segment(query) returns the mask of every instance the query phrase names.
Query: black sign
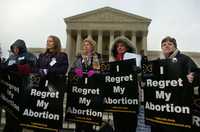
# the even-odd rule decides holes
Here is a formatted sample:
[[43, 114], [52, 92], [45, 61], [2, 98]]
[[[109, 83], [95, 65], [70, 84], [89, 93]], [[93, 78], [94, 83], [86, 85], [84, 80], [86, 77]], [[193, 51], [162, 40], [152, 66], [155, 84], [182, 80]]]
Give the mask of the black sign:
[[200, 130], [200, 97], [196, 97], [194, 100], [192, 107], [192, 116], [193, 122], [192, 120], [193, 124], [192, 122], [193, 125], [193, 128], [196, 130]]
[[[20, 94], [20, 90], [23, 86], [23, 78], [16, 73], [12, 72], [7, 72], [9, 73], [1, 73], [1, 77], [0, 84], [1, 89], [0, 98], [2, 106], [6, 109], [6, 111], [10, 113], [14, 118], [18, 119], [20, 115], [19, 113], [20, 107], [19, 105], [21, 98], [19, 95]], [[16, 79], [17, 78], [19, 79]]]
[[21, 103], [20, 110], [22, 117], [20, 126], [52, 131], [58, 131], [61, 127], [62, 129], [63, 113], [63, 98], [64, 94], [61, 89], [66, 88], [65, 81], [65, 77], [60, 77], [56, 76], [49, 78], [43, 78], [36, 74], [32, 74], [29, 78], [28, 86], [26, 87], [26, 91], [21, 94], [23, 95], [21, 95], [24, 99], [23, 103], [22, 101]]
[[195, 72], [195, 78], [196, 76], [195, 81], [195, 85], [196, 83], [194, 90], [195, 95], [194, 95], [193, 99], [192, 110], [192, 119], [193, 119], [192, 121], [193, 131], [198, 132], [200, 129], [200, 69], [197, 69]]
[[116, 112], [120, 112], [137, 113], [138, 109], [138, 91], [137, 76], [137, 72], [136, 63], [135, 59], [131, 59], [129, 60], [112, 62], [101, 64], [101, 68], [104, 77], [102, 81], [103, 86], [104, 100], [104, 109], [105, 111]]
[[69, 90], [67, 96], [66, 118], [66, 120], [71, 121], [88, 123], [89, 124], [94, 124], [98, 125], [101, 123], [103, 114], [102, 109], [103, 99], [102, 95], [101, 86], [100, 82], [102, 82], [101, 79], [102, 78], [101, 75], [96, 74], [91, 77], [87, 77], [87, 76], [85, 73], [83, 77], [78, 77], [72, 73], [70, 75], [69, 73], [68, 85]]
[[173, 126], [188, 128], [191, 128], [191, 111], [190, 107], [192, 103], [192, 96], [193, 92], [191, 84], [187, 81], [186, 75], [182, 74], [184, 73], [182, 67], [178, 62], [173, 59], [171, 60], [158, 60], [149, 62], [143, 65], [143, 78], [145, 82], [144, 96], [145, 102], [144, 106], [145, 108], [145, 121], [150, 124]]

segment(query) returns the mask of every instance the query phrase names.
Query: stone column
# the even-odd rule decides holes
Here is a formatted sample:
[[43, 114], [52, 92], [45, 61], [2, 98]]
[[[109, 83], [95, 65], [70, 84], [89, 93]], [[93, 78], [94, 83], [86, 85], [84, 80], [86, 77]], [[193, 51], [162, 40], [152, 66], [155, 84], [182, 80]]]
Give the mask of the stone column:
[[[147, 36], [148, 32], [146, 31], [147, 32], [143, 32], [142, 41], [142, 48], [144, 51], [145, 56], [147, 53]], [[140, 50], [141, 50], [141, 49], [140, 48]]]
[[71, 30], [67, 30], [67, 41], [66, 48], [67, 46], [67, 51], [69, 62], [70, 64], [72, 61], [72, 51], [73, 47], [72, 49], [73, 44], [72, 46], [71, 35]]
[[92, 32], [93, 31], [89, 30], [87, 31], [88, 35], [87, 37], [90, 38], [92, 38]]
[[81, 35], [81, 31], [79, 29], [77, 32], [76, 45], [76, 56], [79, 52], [80, 54], [81, 46], [81, 42], [82, 40]]
[[102, 31], [98, 31], [98, 37], [97, 48], [97, 52], [101, 54], [102, 54], [102, 44], [103, 32]]
[[137, 53], [138, 51], [138, 47], [136, 41], [136, 32], [134, 31], [132, 31], [132, 35], [131, 40], [135, 46], [136, 50]]
[[123, 29], [121, 32], [120, 30], [120, 35], [123, 36], [125, 36], [125, 31]]
[[109, 49], [108, 53], [109, 51], [109, 60], [110, 60], [112, 56], [111, 55], [111, 51], [112, 45], [114, 38], [114, 31], [110, 31], [110, 38]]

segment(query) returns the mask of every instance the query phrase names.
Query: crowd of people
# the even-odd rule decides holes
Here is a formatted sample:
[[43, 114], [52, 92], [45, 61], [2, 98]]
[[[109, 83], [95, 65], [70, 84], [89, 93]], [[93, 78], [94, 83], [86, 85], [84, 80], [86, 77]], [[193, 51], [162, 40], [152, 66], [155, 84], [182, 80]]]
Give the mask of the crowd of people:
[[[0, 69], [1, 73], [6, 71], [13, 72], [17, 72], [21, 76], [28, 77], [30, 73], [38, 73], [41, 77], [51, 79], [52, 76], [66, 76], [69, 67], [69, 72], [73, 72], [76, 76], [81, 77], [85, 75], [91, 78], [94, 74], [98, 74], [100, 71], [100, 64], [104, 61], [101, 54], [97, 53], [95, 50], [96, 42], [91, 38], [85, 38], [82, 43], [82, 48], [80, 52], [76, 57], [70, 69], [68, 63], [68, 58], [67, 54], [61, 51], [61, 44], [60, 40], [57, 36], [51, 35], [47, 39], [46, 47], [46, 51], [40, 54], [38, 58], [27, 50], [24, 40], [18, 39], [10, 46], [10, 50], [12, 53], [9, 57], [5, 62], [1, 63]], [[169, 132], [189, 131], [186, 129], [182, 128], [161, 126], [147, 125], [144, 122], [144, 112], [143, 101], [141, 98], [140, 103], [139, 114], [128, 113], [124, 113], [114, 112], [113, 115], [114, 127], [108, 125], [108, 129], [104, 129], [105, 132], [113, 132], [111, 131], [120, 132]], [[195, 77], [196, 77], [195, 72], [197, 66], [191, 58], [181, 53], [177, 45], [176, 39], [172, 37], [166, 36], [161, 42], [161, 49], [162, 51], [160, 57], [157, 59], [169, 59], [176, 58], [183, 67], [183, 73], [190, 83], [194, 83]], [[124, 36], [116, 37], [112, 44], [112, 48], [110, 50], [112, 57], [110, 61], [124, 61], [124, 53], [136, 53], [137, 49], [134, 43]], [[19, 126], [19, 121], [12, 116], [9, 112], [6, 112], [6, 124], [3, 132], [21, 132], [23, 128]], [[76, 132], [94, 132], [93, 125], [85, 123], [76, 122]], [[140, 61], [143, 63], [148, 61], [147, 55], [146, 57], [143, 51], [141, 51], [142, 60]], [[143, 125], [138, 126], [138, 119], [143, 119]], [[139, 88], [142, 89], [142, 85], [138, 84]], [[16, 83], [23, 85], [23, 83], [18, 83], [16, 80]], [[103, 132], [101, 128], [99, 132]], [[138, 79], [139, 83], [142, 80]]]

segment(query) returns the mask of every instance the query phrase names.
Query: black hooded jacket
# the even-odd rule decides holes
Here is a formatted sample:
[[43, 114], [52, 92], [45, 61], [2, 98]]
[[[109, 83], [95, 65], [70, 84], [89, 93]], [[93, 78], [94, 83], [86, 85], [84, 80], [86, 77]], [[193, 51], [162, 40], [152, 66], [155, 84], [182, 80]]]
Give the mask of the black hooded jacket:
[[33, 66], [35, 65], [37, 60], [35, 56], [32, 53], [28, 52], [24, 41], [19, 39], [17, 40], [12, 44], [10, 48], [12, 53], [14, 52], [14, 50], [13, 52], [14, 48], [18, 48], [19, 50], [19, 51], [18, 55], [12, 54], [14, 55], [12, 55], [8, 58], [7, 63], [8, 64], [10, 60], [14, 60], [15, 62], [15, 64], [30, 64], [28, 65]]
[[[10, 47], [10, 49], [12, 53], [9, 57], [4, 64], [1, 64], [1, 71], [8, 72], [19, 72], [24, 70], [25, 73], [27, 69], [26, 69], [28, 65], [29, 70], [30, 69], [32, 69], [36, 64], [37, 59], [32, 53], [28, 52], [24, 41], [20, 39], [16, 40]], [[14, 48], [18, 48], [19, 49], [19, 53], [18, 54], [14, 54]], [[27, 65], [26, 66], [26, 67], [23, 66]]]

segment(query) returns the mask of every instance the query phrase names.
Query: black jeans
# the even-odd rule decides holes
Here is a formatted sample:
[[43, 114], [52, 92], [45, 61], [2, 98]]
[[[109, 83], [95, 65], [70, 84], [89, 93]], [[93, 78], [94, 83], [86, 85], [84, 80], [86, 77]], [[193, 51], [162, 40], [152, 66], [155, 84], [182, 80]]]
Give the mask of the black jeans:
[[134, 132], [136, 131], [137, 123], [137, 114], [129, 113], [113, 113], [113, 118], [114, 122], [115, 132]]

